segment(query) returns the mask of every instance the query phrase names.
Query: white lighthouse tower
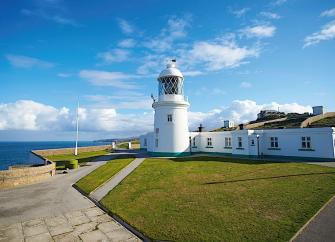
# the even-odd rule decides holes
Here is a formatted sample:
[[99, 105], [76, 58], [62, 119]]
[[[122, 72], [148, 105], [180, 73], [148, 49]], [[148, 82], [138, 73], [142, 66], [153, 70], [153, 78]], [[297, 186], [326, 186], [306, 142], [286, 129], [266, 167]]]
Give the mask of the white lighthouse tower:
[[157, 80], [159, 84], [158, 86], [159, 90], [158, 101], [155, 100], [152, 106], [155, 110], [154, 123], [153, 145], [152, 150], [154, 155], [167, 156], [177, 156], [189, 152], [189, 141], [188, 118], [187, 110], [189, 106], [188, 101], [184, 99], [183, 84], [184, 78], [181, 72], [176, 67], [176, 61], [174, 60], [168, 63], [166, 68], [160, 74]]

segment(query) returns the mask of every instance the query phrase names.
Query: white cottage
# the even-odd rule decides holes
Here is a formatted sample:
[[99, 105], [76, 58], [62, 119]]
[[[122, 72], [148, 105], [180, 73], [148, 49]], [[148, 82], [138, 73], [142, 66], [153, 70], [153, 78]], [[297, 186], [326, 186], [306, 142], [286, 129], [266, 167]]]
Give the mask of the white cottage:
[[258, 130], [243, 130], [216, 132], [202, 132], [201, 128], [198, 132], [189, 132], [187, 111], [189, 104], [184, 96], [183, 89], [184, 78], [182, 74], [176, 67], [175, 60], [172, 60], [160, 74], [158, 78], [159, 89], [158, 100], [154, 100], [152, 106], [155, 111], [153, 132], [140, 136], [140, 142], [141, 148], [147, 150], [152, 156], [182, 156], [197, 153], [213, 153], [237, 156], [264, 157], [281, 157], [316, 160], [335, 161], [335, 128], [331, 127], [321, 128], [274, 129]]

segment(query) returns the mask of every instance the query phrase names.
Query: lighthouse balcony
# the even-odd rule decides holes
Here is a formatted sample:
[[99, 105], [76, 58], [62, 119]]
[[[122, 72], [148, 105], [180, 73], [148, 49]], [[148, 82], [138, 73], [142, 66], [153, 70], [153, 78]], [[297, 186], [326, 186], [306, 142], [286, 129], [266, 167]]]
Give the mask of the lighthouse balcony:
[[161, 95], [158, 97], [158, 101], [179, 101], [186, 102], [184, 101], [188, 102], [188, 97], [183, 95], [179, 95], [173, 94], [169, 95], [163, 94], [165, 95]]

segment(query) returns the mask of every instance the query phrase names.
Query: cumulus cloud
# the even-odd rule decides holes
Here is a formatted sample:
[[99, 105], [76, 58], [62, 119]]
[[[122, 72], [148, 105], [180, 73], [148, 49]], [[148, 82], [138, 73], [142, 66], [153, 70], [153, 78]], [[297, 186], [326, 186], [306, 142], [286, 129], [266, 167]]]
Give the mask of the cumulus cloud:
[[278, 108], [282, 111], [287, 113], [292, 112], [301, 113], [308, 112], [312, 112], [312, 106], [306, 106], [295, 103], [280, 104], [276, 102], [272, 102], [267, 104], [258, 104], [252, 100], [234, 100], [228, 107], [217, 109], [212, 110], [208, 112], [189, 112], [189, 120], [191, 129], [194, 129], [201, 123], [209, 129], [215, 128], [223, 126], [223, 120], [229, 119], [235, 122], [236, 124], [241, 123], [245, 123], [249, 121], [257, 119], [257, 114], [260, 110], [265, 109], [272, 109], [277, 110]]
[[335, 8], [330, 9], [326, 10], [319, 15], [322, 17], [335, 17]]
[[304, 48], [309, 46], [318, 44], [320, 42], [325, 40], [329, 40], [335, 38], [335, 20], [333, 21], [332, 21], [323, 26], [320, 31], [314, 33], [308, 36], [304, 39], [304, 44], [303, 46]]
[[79, 72], [79, 76], [84, 79], [88, 80], [91, 84], [99, 86], [110, 86], [118, 88], [127, 89], [133, 89], [137, 87], [134, 83], [127, 81], [130, 79], [135, 78], [135, 76], [120, 72], [113, 72], [94, 70], [82, 70]]
[[241, 30], [241, 33], [246, 36], [250, 38], [254, 37], [261, 38], [271, 37], [275, 34], [276, 28], [275, 26], [269, 25], [255, 25], [257, 26], [249, 27], [245, 28]]
[[55, 129], [62, 129], [66, 126], [63, 126], [61, 120], [67, 120], [69, 113], [69, 109], [65, 108], [65, 107], [58, 109], [54, 107], [46, 105], [29, 100], [19, 100], [14, 103], [0, 104], [0, 130], [10, 130], [14, 129], [19, 130], [46, 130], [52, 127]]
[[134, 31], [134, 27], [127, 21], [123, 19], [120, 19], [118, 20], [119, 26], [121, 30], [124, 34], [132, 34]]
[[257, 57], [259, 54], [259, 48], [251, 48], [238, 46], [236, 42], [232, 40], [229, 41], [222, 41], [208, 42], [204, 41], [195, 43], [189, 53], [190, 62], [204, 64], [207, 70], [220, 70], [220, 69], [236, 67], [244, 63], [248, 58], [253, 57]]
[[128, 50], [122, 49], [115, 49], [105, 52], [98, 53], [97, 57], [103, 60], [103, 61], [107, 63], [118, 62], [122, 62], [128, 60], [129, 56], [130, 56], [130, 52]]
[[54, 66], [54, 64], [43, 60], [27, 56], [19, 55], [8, 54], [4, 56], [6, 57], [6, 58], [12, 66], [22, 68], [30, 68], [34, 67], [43, 68], [50, 68]]
[[[76, 120], [76, 110], [71, 110], [65, 107], [58, 108], [29, 100], [19, 100], [13, 103], [0, 104], [0, 130], [23, 130], [46, 131], [74, 131]], [[116, 134], [122, 137], [136, 135], [152, 131], [153, 127], [153, 111], [134, 114], [120, 114], [115, 107], [80, 107], [79, 112], [79, 122], [80, 132], [88, 132], [100, 134], [107, 133], [110, 135]], [[229, 119], [237, 123], [242, 123], [253, 120], [257, 117], [257, 113], [262, 109], [275, 109], [280, 108], [281, 111], [288, 112], [296, 112], [300, 113], [307, 112], [311, 112], [312, 108], [308, 106], [301, 105], [296, 103], [280, 104], [276, 102], [272, 102], [267, 104], [258, 104], [252, 100], [235, 100], [227, 107], [215, 109], [205, 112], [189, 112], [189, 119], [190, 129], [193, 130], [201, 123], [209, 129], [223, 126], [223, 120]]]

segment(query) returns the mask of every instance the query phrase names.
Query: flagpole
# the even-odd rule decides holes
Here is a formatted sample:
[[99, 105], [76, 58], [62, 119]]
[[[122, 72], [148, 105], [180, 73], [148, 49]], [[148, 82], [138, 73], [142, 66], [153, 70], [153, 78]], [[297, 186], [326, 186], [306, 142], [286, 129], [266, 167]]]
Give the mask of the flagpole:
[[78, 100], [77, 104], [77, 108], [76, 123], [76, 135], [75, 150], [74, 155], [77, 156], [78, 154], [78, 146], [79, 130], [79, 100]]

